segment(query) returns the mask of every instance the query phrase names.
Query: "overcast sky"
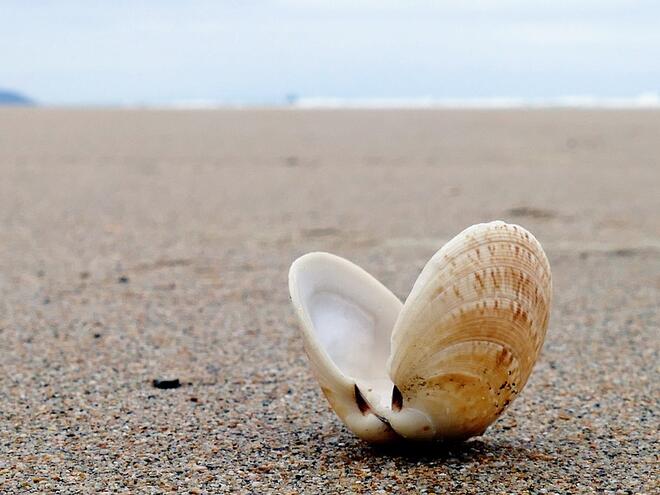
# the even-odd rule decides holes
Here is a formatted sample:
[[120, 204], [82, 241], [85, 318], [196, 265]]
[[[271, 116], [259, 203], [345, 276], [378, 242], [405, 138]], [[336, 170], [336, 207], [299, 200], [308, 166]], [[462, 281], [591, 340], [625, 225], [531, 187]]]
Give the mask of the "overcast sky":
[[453, 1], [378, 0], [247, 0], [237, 1], [113, 0], [48, 1], [0, 0], [0, 88], [17, 89], [47, 104], [161, 104], [197, 100], [253, 104], [282, 102], [288, 93], [308, 97], [369, 98], [478, 98], [501, 97], [550, 98], [568, 95], [592, 95], [600, 97], [627, 97], [660, 92], [660, 1], [611, 0], [535, 1], [531, 0]]

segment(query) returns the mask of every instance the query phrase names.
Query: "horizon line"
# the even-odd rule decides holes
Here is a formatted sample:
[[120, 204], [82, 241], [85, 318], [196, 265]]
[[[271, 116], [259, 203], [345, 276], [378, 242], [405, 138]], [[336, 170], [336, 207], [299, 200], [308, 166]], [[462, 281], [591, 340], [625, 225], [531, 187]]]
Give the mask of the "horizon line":
[[76, 103], [56, 104], [34, 101], [26, 105], [6, 105], [6, 107], [19, 106], [46, 108], [82, 108], [196, 110], [231, 109], [277, 109], [300, 110], [327, 109], [503, 109], [543, 109], [547, 108], [606, 109], [660, 109], [660, 94], [653, 92], [645, 92], [633, 97], [601, 97], [590, 95], [570, 95], [555, 97], [476, 97], [462, 98], [398, 97], [387, 98], [377, 97], [354, 98], [332, 97], [304, 97], [290, 96], [280, 102], [250, 102], [226, 100], [198, 99], [182, 99], [164, 103], [128, 102], [106, 103]]

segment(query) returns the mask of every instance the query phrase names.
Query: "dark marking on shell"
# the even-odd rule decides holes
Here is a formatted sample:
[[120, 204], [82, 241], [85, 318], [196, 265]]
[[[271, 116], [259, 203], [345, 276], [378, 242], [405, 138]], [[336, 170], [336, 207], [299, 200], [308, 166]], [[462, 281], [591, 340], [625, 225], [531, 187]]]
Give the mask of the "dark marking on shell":
[[363, 415], [366, 415], [371, 409], [369, 405], [366, 401], [356, 383], [354, 386], [354, 391], [355, 401], [358, 408]]
[[493, 269], [490, 273], [493, 284], [493, 286], [497, 289], [501, 288], [500, 287], [500, 284], [498, 280], [498, 278], [495, 273], [495, 269]]
[[510, 363], [511, 357], [507, 349], [506, 348], [502, 348], [500, 352], [498, 354], [496, 358], [496, 365], [499, 366], [504, 363], [507, 359], [508, 356], [509, 360]]
[[392, 392], [392, 396], [391, 407], [393, 411], [399, 411], [402, 409], [403, 405], [403, 397], [400, 391], [396, 385], [394, 385]]
[[484, 283], [482, 276], [478, 273], [475, 273], [475, 277], [481, 289], [483, 290], [485, 286]]

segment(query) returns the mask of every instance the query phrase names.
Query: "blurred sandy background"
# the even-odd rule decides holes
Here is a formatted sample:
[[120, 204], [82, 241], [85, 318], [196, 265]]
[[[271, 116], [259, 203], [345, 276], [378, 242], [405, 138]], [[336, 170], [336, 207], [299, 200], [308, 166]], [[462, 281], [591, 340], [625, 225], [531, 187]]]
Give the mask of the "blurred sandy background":
[[[482, 493], [496, 488], [506, 492], [554, 487], [558, 493], [626, 490], [630, 493], [652, 493], [657, 487], [660, 325], [660, 111], [517, 110], [485, 111], [388, 110], [228, 110], [188, 111], [0, 109], [0, 451], [0, 488], [7, 493], [86, 487], [90, 492], [108, 490], [283, 493], [320, 490], [374, 493], [453, 490]], [[445, 241], [470, 224], [495, 219], [514, 221], [530, 229], [547, 249], [555, 278], [555, 301], [545, 349], [524, 393], [486, 435], [464, 446], [437, 453], [376, 452], [352, 436], [329, 409], [307, 366], [288, 298], [286, 275], [291, 260], [309, 250], [328, 250], [360, 264], [404, 299], [423, 264]], [[152, 378], [177, 376], [185, 385], [169, 392], [152, 388]]]

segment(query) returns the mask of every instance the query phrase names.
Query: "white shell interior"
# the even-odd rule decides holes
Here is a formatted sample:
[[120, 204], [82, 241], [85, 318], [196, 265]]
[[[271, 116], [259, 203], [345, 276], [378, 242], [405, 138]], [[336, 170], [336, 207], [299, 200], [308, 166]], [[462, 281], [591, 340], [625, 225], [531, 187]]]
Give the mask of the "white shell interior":
[[[297, 260], [292, 269], [292, 298], [301, 315], [309, 324], [305, 326], [307, 352], [320, 352], [325, 355], [343, 376], [357, 384], [371, 406], [378, 410], [389, 409], [393, 384], [388, 375], [387, 363], [390, 353], [390, 339], [392, 330], [402, 306], [401, 302], [383, 285], [362, 269], [342, 258], [325, 253], [310, 253]], [[313, 349], [318, 345], [322, 349]]]
[[[368, 310], [357, 305], [336, 292], [323, 291], [314, 293], [308, 303], [308, 308], [314, 327], [315, 334], [333, 361], [346, 375], [366, 379], [377, 378], [379, 374], [377, 370], [383, 362], [383, 356], [389, 356], [389, 344], [381, 336], [376, 327], [375, 317]], [[370, 358], [365, 360], [365, 350], [370, 350]]]

